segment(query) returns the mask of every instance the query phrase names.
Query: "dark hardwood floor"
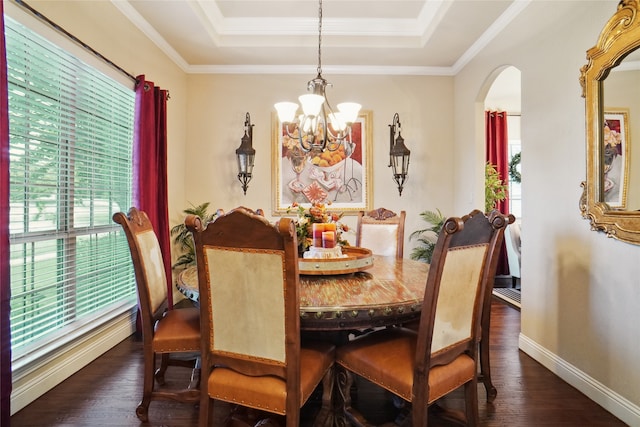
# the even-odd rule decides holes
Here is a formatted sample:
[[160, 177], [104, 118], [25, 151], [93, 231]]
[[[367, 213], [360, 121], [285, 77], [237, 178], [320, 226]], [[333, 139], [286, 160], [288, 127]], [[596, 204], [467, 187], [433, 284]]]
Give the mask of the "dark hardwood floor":
[[[486, 402], [484, 388], [479, 386], [479, 402], [481, 425], [526, 427], [553, 426], [602, 426], [613, 427], [626, 425], [523, 353], [518, 350], [518, 336], [520, 329], [520, 312], [495, 299], [492, 306], [491, 355], [494, 381], [499, 395], [492, 405]], [[13, 416], [11, 422], [12, 427], [33, 426], [141, 426], [135, 414], [141, 391], [142, 367], [141, 342], [132, 338], [126, 340]], [[387, 393], [362, 381], [358, 385], [358, 399], [355, 404], [376, 423], [395, 419], [398, 412]], [[184, 427], [197, 425], [198, 410], [192, 405], [157, 401], [150, 404], [150, 425]], [[174, 368], [173, 372], [166, 380], [179, 384], [188, 382], [189, 372]], [[303, 425], [309, 425], [317, 406], [314, 402], [303, 408]], [[218, 412], [216, 425], [220, 426], [230, 407], [223, 403], [217, 404]], [[444, 402], [448, 406], [463, 408], [462, 394], [458, 393]], [[431, 426], [444, 427], [450, 425], [435, 418]]]

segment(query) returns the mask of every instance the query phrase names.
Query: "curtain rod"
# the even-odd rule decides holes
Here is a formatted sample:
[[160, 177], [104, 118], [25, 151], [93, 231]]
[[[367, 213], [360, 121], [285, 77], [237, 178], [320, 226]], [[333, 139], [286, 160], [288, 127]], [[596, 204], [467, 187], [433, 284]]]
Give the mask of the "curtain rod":
[[498, 111], [486, 110], [488, 111], [492, 114], [505, 114], [506, 116], [513, 117], [521, 117], [521, 113], [511, 113], [504, 111]]
[[12, 0], [18, 5], [25, 9], [37, 18], [43, 21], [55, 30], [66, 36], [86, 50], [106, 63], [131, 79], [134, 83], [137, 83], [137, 78], [98, 52], [90, 46], [83, 42], [60, 26], [30, 6], [22, 0]]

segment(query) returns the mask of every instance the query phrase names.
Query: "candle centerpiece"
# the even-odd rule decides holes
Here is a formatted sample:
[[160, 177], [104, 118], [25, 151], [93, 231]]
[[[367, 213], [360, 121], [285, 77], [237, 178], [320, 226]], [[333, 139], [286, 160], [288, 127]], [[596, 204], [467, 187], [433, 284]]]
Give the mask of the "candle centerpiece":
[[335, 223], [313, 223], [312, 226], [313, 243], [303, 254], [303, 258], [339, 258], [343, 257], [342, 246], [337, 243], [337, 228]]
[[287, 209], [287, 213], [296, 208], [298, 217], [296, 221], [296, 229], [298, 242], [299, 256], [303, 258], [338, 258], [343, 256], [342, 251], [342, 246], [348, 246], [348, 242], [342, 238], [342, 233], [350, 231], [348, 227], [340, 222], [342, 214], [328, 212], [327, 207], [330, 203], [326, 204], [316, 203], [311, 204], [308, 209], [301, 205], [294, 203], [291, 207]]

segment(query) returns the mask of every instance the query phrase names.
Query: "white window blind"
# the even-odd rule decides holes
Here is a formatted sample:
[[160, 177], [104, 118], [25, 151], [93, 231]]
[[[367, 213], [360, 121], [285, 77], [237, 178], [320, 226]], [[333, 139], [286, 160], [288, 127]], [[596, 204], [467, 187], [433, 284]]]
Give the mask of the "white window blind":
[[10, 239], [11, 277], [11, 327], [13, 358], [55, 342], [81, 326], [85, 328], [92, 322], [101, 323], [110, 313], [135, 304], [136, 292], [134, 275], [126, 239], [119, 225], [112, 221], [113, 212], [128, 210], [132, 200], [132, 150], [135, 95], [133, 91], [87, 65], [5, 15], [9, 90], [10, 148]]

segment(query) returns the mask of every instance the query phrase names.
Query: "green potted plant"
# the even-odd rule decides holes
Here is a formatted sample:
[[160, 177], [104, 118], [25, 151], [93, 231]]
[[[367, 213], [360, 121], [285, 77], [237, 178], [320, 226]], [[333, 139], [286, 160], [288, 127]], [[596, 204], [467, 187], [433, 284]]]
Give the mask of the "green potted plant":
[[421, 218], [426, 222], [431, 225], [431, 227], [414, 231], [410, 236], [410, 240], [415, 238], [419, 241], [419, 246], [415, 247], [410, 255], [411, 259], [422, 261], [427, 263], [431, 262], [437, 239], [443, 224], [446, 219], [437, 208], [436, 212], [427, 210], [420, 213]]
[[[410, 236], [410, 240], [416, 238], [420, 244], [413, 249], [410, 257], [412, 259], [430, 263], [433, 255], [438, 235], [446, 218], [442, 214], [437, 208], [436, 211], [424, 211], [420, 213], [421, 218], [426, 222], [431, 225], [431, 227], [414, 231]], [[495, 166], [487, 162], [485, 169], [485, 212], [489, 212], [493, 210], [498, 202], [506, 198], [508, 187], [500, 178]]]
[[[196, 261], [194, 243], [191, 235], [184, 224], [185, 223], [181, 223], [171, 228], [170, 233], [173, 238], [173, 243], [179, 247], [182, 252], [173, 266], [174, 269], [181, 267], [185, 268], [189, 266], [194, 265]], [[182, 211], [186, 215], [192, 214], [198, 216], [206, 223], [213, 221], [217, 215], [217, 213], [208, 213], [209, 202], [205, 202], [197, 206], [191, 205], [191, 207]]]
[[497, 171], [495, 166], [488, 162], [487, 161], [485, 169], [485, 212], [487, 213], [495, 209], [497, 202], [504, 200], [507, 196], [508, 189], [508, 185], [504, 184]]

